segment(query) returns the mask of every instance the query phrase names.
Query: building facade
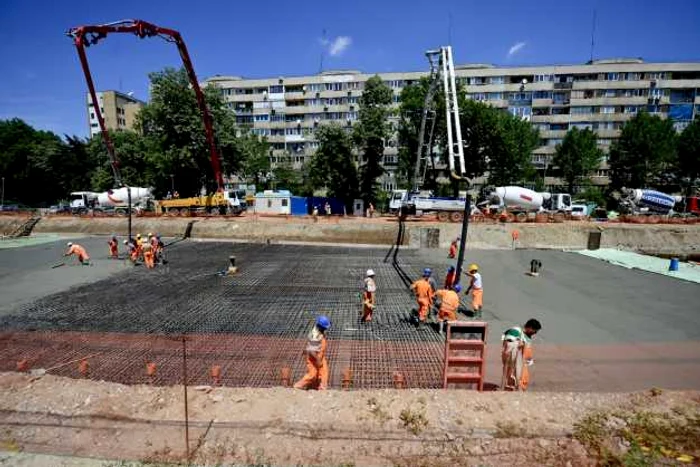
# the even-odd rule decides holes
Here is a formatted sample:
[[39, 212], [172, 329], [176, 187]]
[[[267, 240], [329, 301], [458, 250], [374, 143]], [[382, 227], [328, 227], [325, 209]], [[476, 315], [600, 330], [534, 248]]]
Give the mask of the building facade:
[[[136, 116], [140, 109], [143, 107], [144, 103], [128, 94], [110, 90], [96, 93], [100, 106], [100, 110], [104, 119], [107, 130], [131, 129], [135, 129]], [[90, 137], [100, 133], [99, 123], [95, 113], [91, 97], [88, 92], [87, 96], [88, 118], [90, 129]]]
[[[679, 132], [700, 114], [700, 63], [646, 63], [639, 59], [618, 59], [614, 60], [599, 60], [580, 65], [560, 65], [504, 68], [481, 64], [456, 65], [457, 81], [465, 87], [468, 98], [484, 102], [527, 120], [540, 131], [541, 145], [532, 153], [532, 162], [542, 172], [546, 185], [556, 184], [556, 180], [547, 175], [556, 147], [570, 128], [588, 128], [597, 133], [599, 146], [606, 152], [606, 158], [592, 177], [594, 183], [604, 185], [608, 183], [607, 153], [612, 142], [619, 138], [622, 125], [641, 110], [672, 120]], [[323, 124], [337, 123], [351, 131], [358, 118], [359, 101], [365, 82], [373, 75], [354, 71], [328, 71], [312, 76], [284, 77], [261, 79], [244, 79], [240, 77], [215, 76], [205, 82], [219, 87], [230, 108], [235, 111], [237, 123], [249, 125], [254, 133], [267, 138], [272, 147], [271, 160], [273, 165], [287, 159], [298, 169], [310, 159], [318, 145], [314, 137], [314, 130]], [[396, 188], [396, 171], [398, 163], [397, 135], [387, 139], [383, 165], [388, 170], [382, 181], [383, 189], [390, 190]], [[399, 106], [401, 89], [428, 74], [424, 72], [378, 73], [394, 93], [394, 105]], [[398, 116], [390, 117], [390, 126], [398, 130]]]

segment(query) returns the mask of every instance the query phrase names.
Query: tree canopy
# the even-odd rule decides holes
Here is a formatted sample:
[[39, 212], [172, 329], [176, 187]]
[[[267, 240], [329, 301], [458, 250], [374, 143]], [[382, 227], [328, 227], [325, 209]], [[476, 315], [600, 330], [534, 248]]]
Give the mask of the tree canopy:
[[697, 119], [682, 131], [678, 141], [678, 157], [676, 167], [676, 176], [680, 185], [686, 188], [689, 195], [693, 187], [697, 188], [700, 184], [700, 119]]
[[358, 176], [353, 153], [352, 141], [343, 128], [335, 125], [330, 125], [319, 128], [316, 133], [319, 146], [311, 162], [310, 173], [311, 183], [316, 187], [325, 187], [329, 196], [343, 200], [347, 210], [351, 212], [353, 202], [358, 194]]
[[580, 130], [576, 127], [567, 132], [561, 144], [556, 146], [556, 151], [553, 162], [556, 171], [566, 183], [569, 193], [573, 193], [575, 186], [586, 180], [592, 171], [598, 168], [604, 154], [597, 146], [597, 137], [595, 133], [589, 129]]

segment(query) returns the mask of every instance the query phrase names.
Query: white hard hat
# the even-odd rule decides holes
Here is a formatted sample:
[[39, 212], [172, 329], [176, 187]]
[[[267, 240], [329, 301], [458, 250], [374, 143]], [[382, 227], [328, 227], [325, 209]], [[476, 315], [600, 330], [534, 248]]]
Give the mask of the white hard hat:
[[70, 247], [74, 244], [72, 242], [68, 242], [67, 245], [69, 247]]
[[366, 272], [366, 276], [375, 276], [375, 272], [371, 269], [368, 269]]

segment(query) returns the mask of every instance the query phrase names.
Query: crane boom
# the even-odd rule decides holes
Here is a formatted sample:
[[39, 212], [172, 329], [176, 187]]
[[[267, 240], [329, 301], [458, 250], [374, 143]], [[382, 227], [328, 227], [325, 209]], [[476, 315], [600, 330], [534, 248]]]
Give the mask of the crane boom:
[[92, 101], [94, 109], [108, 152], [116, 185], [120, 187], [124, 185], [121, 175], [119, 160], [116, 156], [113, 143], [105, 125], [97, 97], [85, 50], [85, 48], [94, 45], [111, 33], [131, 33], [141, 38], [157, 36], [176, 44], [188, 77], [196, 96], [198, 106], [201, 113], [210, 154], [211, 163], [218, 191], [223, 191], [224, 184], [219, 155], [215, 144], [212, 119], [206, 105], [204, 95], [199, 85], [187, 48], [181, 35], [178, 31], [172, 29], [160, 27], [141, 20], [125, 20], [101, 25], [90, 25], [71, 28], [67, 33], [73, 40], [76, 47]]

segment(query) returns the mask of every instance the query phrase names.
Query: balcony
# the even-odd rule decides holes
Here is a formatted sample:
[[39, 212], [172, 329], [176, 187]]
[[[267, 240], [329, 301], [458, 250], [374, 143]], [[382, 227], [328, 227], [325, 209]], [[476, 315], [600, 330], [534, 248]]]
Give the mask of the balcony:
[[552, 105], [552, 99], [547, 98], [545, 99], [533, 99], [532, 102], [532, 107], [548, 107]]
[[569, 82], [559, 83], [555, 82], [554, 84], [553, 82], [553, 89], [556, 90], [569, 90], [573, 88], [573, 82]]

